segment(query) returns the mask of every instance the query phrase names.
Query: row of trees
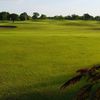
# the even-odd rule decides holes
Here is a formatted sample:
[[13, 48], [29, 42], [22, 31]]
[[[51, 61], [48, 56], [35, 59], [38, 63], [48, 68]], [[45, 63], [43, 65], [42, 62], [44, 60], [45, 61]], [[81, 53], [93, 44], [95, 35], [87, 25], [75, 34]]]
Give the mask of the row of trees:
[[89, 15], [91, 14], [85, 13], [87, 14], [83, 14], [83, 16], [80, 16], [75, 14], [67, 16], [61, 16], [63, 15], [57, 16], [52, 17], [52, 19], [60, 19], [73, 20], [100, 20], [100, 16], [94, 16], [96, 17]]
[[16, 21], [20, 21], [18, 20], [22, 21], [34, 19], [46, 19], [48, 17], [46, 15], [42, 14], [40, 15], [39, 13], [35, 12], [34, 11], [33, 16], [29, 16], [26, 12], [24, 12], [19, 15], [15, 13], [11, 13], [11, 14], [8, 12], [0, 12], [0, 20], [12, 20], [13, 22]]
[[61, 16], [63, 15], [58, 16], [48, 17], [44, 14], [41, 14], [41, 16], [38, 12], [34, 12], [33, 15], [34, 16], [30, 16], [25, 12], [24, 12], [19, 15], [15, 13], [10, 14], [9, 12], [0, 12], [0, 20], [12, 20], [14, 23], [15, 20], [19, 20], [23, 21], [27, 20], [31, 20], [34, 19], [32, 20], [37, 19], [51, 19], [64, 20], [62, 19], [71, 20], [100, 20], [100, 16], [95, 16], [95, 17], [88, 14], [89, 13], [82, 15], [84, 16], [75, 15], [75, 14], [68, 16]]

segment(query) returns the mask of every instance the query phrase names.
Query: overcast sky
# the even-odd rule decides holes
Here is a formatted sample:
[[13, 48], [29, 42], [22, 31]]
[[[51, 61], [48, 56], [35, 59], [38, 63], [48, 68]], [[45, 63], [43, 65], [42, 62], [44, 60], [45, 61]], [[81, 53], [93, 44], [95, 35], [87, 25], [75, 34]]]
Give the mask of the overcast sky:
[[89, 13], [93, 15], [100, 15], [100, 0], [0, 0], [0, 11], [8, 11], [12, 13], [13, 12], [17, 13], [26, 12], [31, 15], [32, 15], [33, 12], [37, 12], [49, 15], [49, 16], [58, 15], [68, 15], [75, 14], [82, 15], [84, 13]]

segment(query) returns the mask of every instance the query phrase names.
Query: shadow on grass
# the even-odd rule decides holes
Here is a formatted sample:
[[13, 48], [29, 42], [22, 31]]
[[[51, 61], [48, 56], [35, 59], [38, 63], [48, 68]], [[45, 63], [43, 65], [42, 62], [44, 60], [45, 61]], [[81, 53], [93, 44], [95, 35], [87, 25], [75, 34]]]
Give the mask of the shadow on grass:
[[72, 92], [66, 93], [68, 94], [64, 93], [58, 93], [52, 92], [48, 91], [50, 92], [43, 92], [45, 93], [41, 92], [43, 93], [39, 92], [31, 92], [20, 94], [13, 95], [15, 94], [7, 96], [2, 96], [4, 97], [0, 98], [0, 100], [73, 100], [72, 96], [73, 98], [73, 93]]
[[100, 31], [100, 28], [92, 28], [92, 30], [95, 30]]
[[[55, 79], [54, 81], [50, 81], [36, 84], [33, 85], [35, 86], [23, 87], [22, 87], [18, 89], [17, 88], [8, 90], [7, 92], [6, 90], [6, 94], [5, 92], [0, 99], [1, 100], [72, 100], [72, 99], [74, 96], [76, 92], [76, 89], [68, 90], [67, 92], [65, 91], [61, 92], [60, 90], [60, 86], [63, 84], [62, 79], [64, 81], [65, 79], [66, 81], [66, 76], [62, 75], [64, 76], [60, 76], [53, 78]], [[61, 79], [61, 77], [62, 77], [64, 78]]]

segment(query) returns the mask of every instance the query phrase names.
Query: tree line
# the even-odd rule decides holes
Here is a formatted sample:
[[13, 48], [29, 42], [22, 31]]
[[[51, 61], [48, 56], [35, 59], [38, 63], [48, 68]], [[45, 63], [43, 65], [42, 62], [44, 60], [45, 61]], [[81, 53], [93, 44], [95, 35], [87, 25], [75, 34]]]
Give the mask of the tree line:
[[65, 16], [59, 15], [51, 17], [48, 17], [44, 14], [39, 14], [38, 12], [34, 12], [32, 16], [30, 16], [25, 12], [24, 12], [19, 15], [15, 13], [11, 13], [7, 12], [3, 11], [5, 12], [0, 12], [0, 20], [3, 20], [1, 21], [5, 20], [9, 20], [14, 22], [15, 21], [21, 21], [30, 20], [43, 19], [47, 19], [62, 20], [100, 20], [100, 16], [95, 16], [95, 17], [87, 13], [82, 15], [83, 16], [76, 15], [76, 14]]

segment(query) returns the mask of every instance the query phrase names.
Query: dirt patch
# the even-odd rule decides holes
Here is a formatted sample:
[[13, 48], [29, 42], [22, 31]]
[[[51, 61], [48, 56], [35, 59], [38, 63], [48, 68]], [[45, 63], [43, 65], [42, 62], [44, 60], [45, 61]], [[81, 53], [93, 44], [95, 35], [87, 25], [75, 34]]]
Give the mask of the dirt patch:
[[18, 28], [15, 26], [8, 25], [10, 26], [6, 25], [0, 25], [0, 28], [9, 28], [7, 29]]

